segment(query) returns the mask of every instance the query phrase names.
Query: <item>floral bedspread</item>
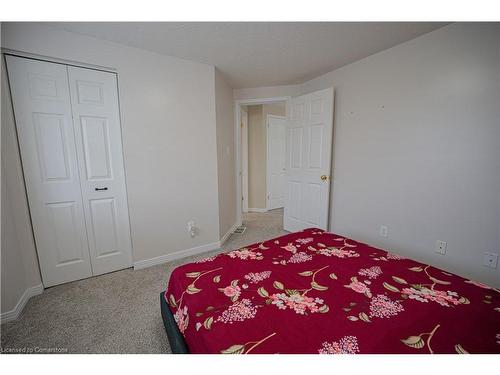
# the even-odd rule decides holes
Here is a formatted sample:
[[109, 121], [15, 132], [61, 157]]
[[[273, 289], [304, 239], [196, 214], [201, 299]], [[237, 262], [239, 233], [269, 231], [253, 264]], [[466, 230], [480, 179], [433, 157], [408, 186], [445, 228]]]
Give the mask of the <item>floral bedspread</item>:
[[487, 286], [358, 242], [316, 229], [309, 229], [178, 267], [172, 274], [165, 296], [170, 309], [191, 353], [219, 353], [236, 354], [259, 353], [318, 353], [322, 354], [363, 353], [500, 353], [500, 291]]

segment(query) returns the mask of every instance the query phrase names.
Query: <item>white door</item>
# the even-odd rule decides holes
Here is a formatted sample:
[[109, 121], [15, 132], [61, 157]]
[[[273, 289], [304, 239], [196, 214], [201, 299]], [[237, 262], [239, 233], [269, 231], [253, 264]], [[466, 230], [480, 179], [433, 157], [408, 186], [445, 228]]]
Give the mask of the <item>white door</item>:
[[267, 122], [267, 143], [268, 147], [267, 152], [267, 210], [284, 207], [285, 198], [285, 187], [286, 165], [286, 118], [277, 116], [268, 115]]
[[15, 117], [32, 221], [43, 280], [45, 287], [92, 276], [85, 224], [75, 143], [66, 66], [10, 56], [6, 57]]
[[68, 69], [77, 154], [79, 159], [80, 178], [92, 266], [94, 275], [130, 267], [132, 263], [130, 232], [126, 194], [118, 100], [116, 74], [107, 72], [69, 66]]
[[284, 229], [291, 232], [302, 230], [309, 227], [315, 227], [328, 230], [331, 162], [333, 123], [333, 87], [290, 99], [288, 106], [286, 167], [287, 166], [285, 207], [284, 212]]

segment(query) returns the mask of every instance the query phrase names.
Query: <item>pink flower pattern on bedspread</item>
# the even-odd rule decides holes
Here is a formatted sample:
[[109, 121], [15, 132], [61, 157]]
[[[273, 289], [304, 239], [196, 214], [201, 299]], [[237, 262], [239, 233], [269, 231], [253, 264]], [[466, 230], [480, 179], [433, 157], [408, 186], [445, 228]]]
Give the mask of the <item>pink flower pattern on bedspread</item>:
[[325, 342], [322, 344], [322, 348], [318, 350], [319, 354], [355, 354], [359, 352], [358, 342], [356, 336], [346, 336], [337, 342]]
[[271, 273], [271, 271], [261, 271], [263, 272], [254, 273], [252, 272], [244, 276], [244, 278], [248, 280], [252, 283], [254, 283], [254, 284], [264, 280], [270, 277]]

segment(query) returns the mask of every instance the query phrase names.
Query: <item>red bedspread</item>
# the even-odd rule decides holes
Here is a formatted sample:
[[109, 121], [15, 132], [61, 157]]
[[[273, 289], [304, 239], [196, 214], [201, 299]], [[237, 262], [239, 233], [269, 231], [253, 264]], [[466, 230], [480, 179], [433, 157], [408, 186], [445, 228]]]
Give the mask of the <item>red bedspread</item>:
[[500, 353], [500, 292], [487, 286], [358, 242], [316, 229], [302, 231], [178, 267], [172, 274], [165, 297], [191, 353], [441, 353]]

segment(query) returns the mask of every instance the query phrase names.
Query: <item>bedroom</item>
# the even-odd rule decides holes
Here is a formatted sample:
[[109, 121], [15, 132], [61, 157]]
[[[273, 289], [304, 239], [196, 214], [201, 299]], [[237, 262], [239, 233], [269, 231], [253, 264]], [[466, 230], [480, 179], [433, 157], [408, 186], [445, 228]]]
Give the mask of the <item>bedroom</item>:
[[[329, 352], [407, 354], [450, 353], [499, 353], [500, 269], [497, 264], [500, 247], [500, 24], [495, 22], [328, 22], [324, 23], [144, 22], [2, 22], [2, 240], [1, 339], [2, 353], [42, 348], [69, 353], [217, 353], [226, 351], [267, 354]], [[252, 180], [256, 168], [242, 141], [242, 110], [277, 102], [285, 103], [285, 158], [283, 226], [271, 224], [273, 212], [244, 212], [271, 207], [269, 202], [253, 207]], [[468, 326], [465, 334], [445, 340], [457, 327], [437, 320], [424, 327], [410, 321], [426, 319], [427, 314]], [[391, 324], [413, 328], [375, 343], [361, 330], [390, 331]], [[285, 328], [286, 322], [300, 328], [300, 340]], [[268, 160], [269, 147], [256, 152], [262, 162]], [[270, 145], [268, 135], [260, 135], [260, 145]], [[251, 324], [257, 324], [256, 337], [249, 337]], [[467, 322], [467, 314], [475, 314], [477, 325]], [[247, 226], [244, 234], [232, 233], [241, 225]]]

